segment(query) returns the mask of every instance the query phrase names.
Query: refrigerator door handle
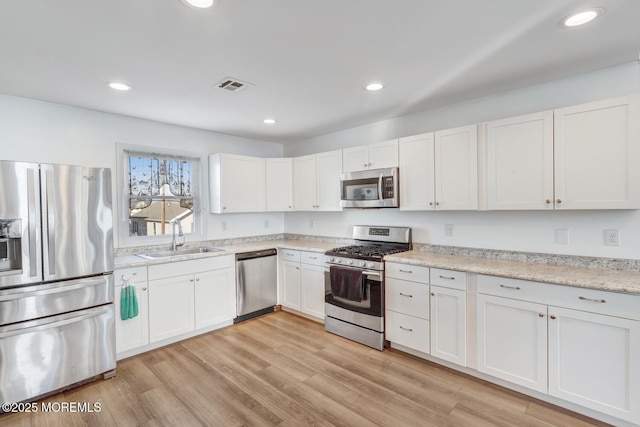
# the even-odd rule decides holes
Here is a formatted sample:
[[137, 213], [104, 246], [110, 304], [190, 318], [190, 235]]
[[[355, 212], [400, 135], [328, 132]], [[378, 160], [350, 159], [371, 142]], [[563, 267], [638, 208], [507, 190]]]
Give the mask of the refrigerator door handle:
[[29, 169], [27, 176], [28, 222], [28, 234], [29, 256], [29, 276], [34, 278], [38, 274], [37, 269], [38, 268], [36, 247], [38, 243], [36, 238], [38, 233], [37, 226], [37, 216], [38, 214], [36, 206], [36, 194], [35, 189], [36, 169]]
[[45, 190], [45, 207], [46, 211], [45, 215], [46, 221], [47, 247], [48, 275], [55, 275], [56, 258], [55, 249], [55, 204], [53, 186], [53, 175], [51, 170], [47, 169], [45, 173], [44, 185], [43, 186]]

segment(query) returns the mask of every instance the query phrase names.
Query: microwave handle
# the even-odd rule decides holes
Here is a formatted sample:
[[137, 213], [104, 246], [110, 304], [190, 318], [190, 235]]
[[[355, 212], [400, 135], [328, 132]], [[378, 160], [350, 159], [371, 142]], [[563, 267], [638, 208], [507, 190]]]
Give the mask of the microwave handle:
[[384, 199], [383, 190], [383, 174], [381, 173], [379, 177], [378, 186], [378, 190], [379, 200], [383, 200]]

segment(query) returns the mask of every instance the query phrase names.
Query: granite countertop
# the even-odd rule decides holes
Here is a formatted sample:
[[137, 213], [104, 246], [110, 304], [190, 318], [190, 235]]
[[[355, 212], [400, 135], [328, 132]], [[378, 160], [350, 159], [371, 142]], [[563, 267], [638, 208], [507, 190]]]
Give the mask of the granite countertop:
[[[576, 287], [640, 295], [640, 260], [621, 260], [601, 258], [585, 259], [578, 257], [568, 257], [570, 262], [577, 261], [578, 265], [562, 264], [557, 256], [541, 254], [515, 253], [520, 258], [512, 259], [499, 258], [508, 251], [482, 250], [474, 249], [469, 252], [459, 252], [465, 248], [442, 247], [426, 250], [425, 245], [419, 245], [415, 250], [385, 256], [385, 261], [453, 270]], [[115, 269], [136, 267], [228, 255], [272, 248], [297, 250], [323, 253], [330, 249], [353, 243], [347, 239], [340, 239], [319, 237], [307, 239], [294, 236], [271, 235], [262, 240], [248, 241], [230, 241], [225, 244], [214, 244], [219, 242], [188, 243], [187, 248], [205, 246], [216, 247], [222, 251], [190, 254], [181, 254], [179, 249], [175, 256], [149, 260], [136, 256], [135, 251], [167, 250], [167, 247], [121, 249], [115, 259]], [[455, 249], [453, 253], [439, 253], [437, 249]], [[634, 268], [626, 269], [625, 261], [634, 263]], [[498, 258], [492, 257], [498, 253]]]
[[621, 270], [528, 262], [459, 255], [453, 255], [414, 250], [407, 252], [385, 256], [385, 261], [394, 262], [475, 273], [554, 284], [631, 294], [640, 294], [640, 271]]
[[[265, 240], [236, 244], [215, 246], [222, 251], [216, 252], [209, 252], [190, 254], [180, 254], [180, 250], [176, 251], [176, 256], [153, 259], [147, 259], [134, 255], [124, 255], [115, 257], [115, 268], [117, 269], [167, 263], [197, 259], [230, 255], [238, 253], [255, 251], [273, 248], [280, 249], [289, 249], [323, 253], [327, 250], [334, 248], [341, 245], [341, 243], [291, 239], [278, 239], [274, 240]], [[146, 252], [144, 249], [140, 252]]]

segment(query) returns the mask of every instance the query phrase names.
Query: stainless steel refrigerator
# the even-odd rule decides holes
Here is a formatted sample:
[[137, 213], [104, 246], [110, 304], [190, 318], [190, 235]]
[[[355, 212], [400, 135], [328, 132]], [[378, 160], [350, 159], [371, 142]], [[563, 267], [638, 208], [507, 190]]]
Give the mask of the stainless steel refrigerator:
[[103, 168], [0, 161], [0, 402], [16, 402], [31, 399], [105, 373], [112, 373], [115, 367], [112, 203], [110, 169]]

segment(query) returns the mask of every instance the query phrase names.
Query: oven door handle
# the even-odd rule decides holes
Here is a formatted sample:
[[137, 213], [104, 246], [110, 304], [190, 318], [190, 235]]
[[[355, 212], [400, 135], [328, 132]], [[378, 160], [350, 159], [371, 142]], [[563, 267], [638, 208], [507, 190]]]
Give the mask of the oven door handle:
[[[362, 275], [365, 276], [371, 276], [376, 277], [379, 281], [381, 278], [381, 272], [369, 270], [362, 270]], [[328, 274], [329, 274], [330, 270], [328, 266], [325, 269], [325, 273]], [[357, 269], [353, 268], [351, 269], [355, 270]]]
[[379, 177], [378, 184], [378, 198], [380, 201], [384, 200], [383, 189], [383, 174], [381, 173]]

